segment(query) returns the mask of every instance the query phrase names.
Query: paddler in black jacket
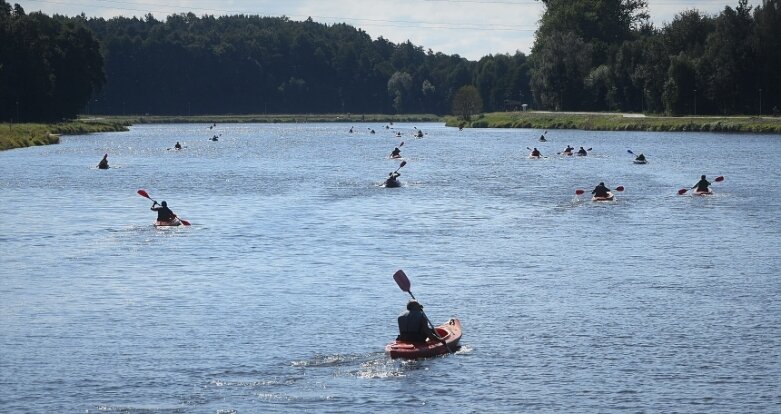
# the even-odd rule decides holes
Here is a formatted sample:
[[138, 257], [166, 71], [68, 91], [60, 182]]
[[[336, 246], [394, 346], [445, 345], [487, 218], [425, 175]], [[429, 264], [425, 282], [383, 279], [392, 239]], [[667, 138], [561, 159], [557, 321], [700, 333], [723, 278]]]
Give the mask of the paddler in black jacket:
[[176, 216], [167, 206], [166, 201], [162, 201], [159, 205], [155, 200], [150, 210], [156, 211], [158, 215], [157, 219], [158, 221], [167, 222], [174, 220]]
[[398, 317], [398, 324], [400, 333], [397, 338], [398, 341], [411, 342], [425, 342], [427, 338], [434, 340], [441, 340], [430, 326], [429, 322], [423, 310], [423, 306], [416, 300], [412, 299], [407, 303], [407, 311]]

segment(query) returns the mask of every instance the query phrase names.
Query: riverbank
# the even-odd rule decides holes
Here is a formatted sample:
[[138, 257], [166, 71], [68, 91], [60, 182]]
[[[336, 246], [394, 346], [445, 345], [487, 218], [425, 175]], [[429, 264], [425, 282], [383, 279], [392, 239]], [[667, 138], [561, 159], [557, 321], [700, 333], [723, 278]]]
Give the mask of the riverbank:
[[205, 115], [183, 116], [174, 115], [166, 116], [135, 115], [131, 116], [108, 116], [104, 118], [89, 118], [93, 119], [102, 119], [129, 124], [191, 123], [307, 123], [348, 122], [378, 122], [383, 124], [393, 122], [443, 122], [443, 117], [430, 114], [404, 114], [400, 115], [378, 114], [251, 114], [249, 115]]
[[451, 115], [445, 118], [446, 126], [457, 127], [463, 123], [464, 127], [479, 128], [522, 128], [545, 129], [570, 129], [616, 131], [723, 132], [768, 133], [781, 133], [781, 117], [772, 117], [768, 116], [758, 117], [753, 116], [733, 117], [694, 116], [684, 117], [646, 116], [640, 114], [582, 113], [530, 112], [502, 112], [481, 114], [470, 122], [464, 123]]
[[0, 151], [31, 146], [55, 144], [59, 143], [60, 135], [71, 135], [101, 132], [115, 132], [128, 130], [126, 124], [114, 121], [102, 120], [100, 121], [78, 121], [54, 124], [23, 123], [19, 124], [12, 124], [6, 123], [0, 124]]

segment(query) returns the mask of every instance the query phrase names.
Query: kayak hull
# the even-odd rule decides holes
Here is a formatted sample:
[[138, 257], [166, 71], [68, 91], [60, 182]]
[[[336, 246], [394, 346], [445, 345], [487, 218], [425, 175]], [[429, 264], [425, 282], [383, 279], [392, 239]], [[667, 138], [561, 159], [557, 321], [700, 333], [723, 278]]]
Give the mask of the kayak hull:
[[156, 220], [154, 224], [157, 227], [173, 227], [182, 225], [182, 221], [178, 218], [174, 218], [173, 220], [168, 221], [164, 221]]
[[697, 196], [707, 196], [715, 194], [710, 190], [706, 191], [702, 191], [696, 190], [692, 192], [692, 195]]
[[592, 201], [599, 202], [609, 201], [613, 201], [614, 199], [614, 194], [611, 192], [609, 192], [607, 196], [603, 197], [599, 197], [595, 196], [592, 197]]
[[401, 183], [397, 180], [386, 180], [384, 184], [384, 187], [389, 188], [396, 188], [401, 186]]
[[444, 345], [441, 341], [409, 342], [395, 340], [386, 346], [385, 350], [391, 358], [411, 359], [426, 358], [449, 353], [456, 350], [462, 335], [461, 322], [455, 318], [435, 328], [438, 335], [445, 341]]
[[633, 163], [636, 164], [646, 164], [649, 162], [646, 160], [634, 160]]

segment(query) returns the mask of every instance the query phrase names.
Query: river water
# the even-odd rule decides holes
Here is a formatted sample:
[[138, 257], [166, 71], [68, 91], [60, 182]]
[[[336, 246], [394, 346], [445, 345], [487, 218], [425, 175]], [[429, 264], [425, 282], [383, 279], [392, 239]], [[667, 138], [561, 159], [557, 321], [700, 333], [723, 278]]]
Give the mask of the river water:
[[[781, 411], [781, 190], [779, 135], [549, 131], [547, 144], [537, 142], [540, 130], [478, 129], [460, 131], [437, 124], [300, 124], [242, 124], [220, 125], [136, 125], [128, 132], [63, 137], [61, 144], [0, 152], [0, 402], [0, 412], [153, 413], [355, 412], [564, 413], [583, 412], [774, 413]], [[454, 355], [413, 362], [390, 361], [382, 349], [396, 334], [396, 318], [409, 298], [391, 279], [396, 269], [404, 269], [433, 322], [459, 317], [464, 327], [463, 347]], [[154, 229], [151, 202], [135, 193], [142, 188], [193, 224], [189, 227]], [[701, 174], [726, 176], [710, 197], [678, 196], [677, 189], [693, 186]], [[596, 203], [574, 194], [576, 189], [590, 190], [599, 182], [626, 188], [612, 203]], [[402, 141], [401, 189], [379, 185], [400, 163], [387, 156]], [[588, 157], [556, 156], [567, 145], [593, 148]], [[650, 163], [636, 166], [627, 150], [645, 153]], [[547, 158], [530, 160], [527, 147], [537, 146]], [[94, 168], [106, 152], [112, 169]], [[427, 134], [420, 140], [412, 136], [418, 127]], [[186, 146], [180, 151], [169, 150], [177, 140]]]

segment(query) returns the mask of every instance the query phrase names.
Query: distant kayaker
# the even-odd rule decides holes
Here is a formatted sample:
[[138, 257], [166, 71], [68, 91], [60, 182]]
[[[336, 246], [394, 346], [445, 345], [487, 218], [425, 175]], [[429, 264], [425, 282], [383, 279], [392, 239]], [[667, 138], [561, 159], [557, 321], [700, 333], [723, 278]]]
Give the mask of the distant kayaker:
[[566, 149], [563, 152], [563, 154], [567, 155], [571, 155], [574, 149], [575, 148], [568, 145], [567, 145]]
[[108, 154], [104, 154], [104, 156], [102, 160], [99, 163], [97, 167], [97, 168], [102, 169], [109, 169], [109, 165], [107, 159]]
[[412, 299], [407, 304], [406, 311], [398, 317], [399, 333], [397, 340], [408, 342], [425, 342], [427, 338], [434, 340], [441, 340], [430, 326], [428, 319], [423, 311], [423, 306], [416, 300]]
[[400, 149], [397, 147], [395, 147], [390, 156], [392, 158], [400, 158]]
[[540, 151], [535, 147], [532, 151], [531, 154], [532, 157], [540, 157], [542, 156]]
[[539, 141], [542, 142], [546, 142], [547, 140], [544, 135], [544, 134], [540, 136]]
[[646, 158], [643, 153], [642, 153], [638, 155], [635, 160], [639, 162], [643, 162], [646, 161]]
[[424, 134], [422, 130], [418, 130], [416, 136], [418, 138], [423, 138]]
[[174, 146], [175, 149], [178, 150], [182, 149], [182, 145], [177, 141], [175, 145]]
[[578, 156], [586, 156], [587, 154], [587, 150], [586, 150], [581, 146], [577, 153]]
[[710, 192], [709, 187], [712, 184], [706, 179], [706, 175], [702, 175], [701, 178], [692, 188], [696, 187], [698, 192]]
[[609, 197], [609, 195], [610, 189], [605, 186], [604, 182], [600, 182], [594, 189], [591, 193], [596, 197]]
[[166, 201], [162, 201], [159, 205], [155, 200], [150, 210], [156, 211], [158, 215], [157, 220], [162, 222], [166, 222], [174, 220], [176, 216], [167, 206]]
[[400, 173], [396, 172], [391, 172], [385, 182], [385, 186], [388, 187], [395, 187], [399, 186], [399, 181], [398, 183], [397, 179], [400, 175]]
[[349, 131], [349, 133], [353, 133], [354, 131], [352, 126]]

